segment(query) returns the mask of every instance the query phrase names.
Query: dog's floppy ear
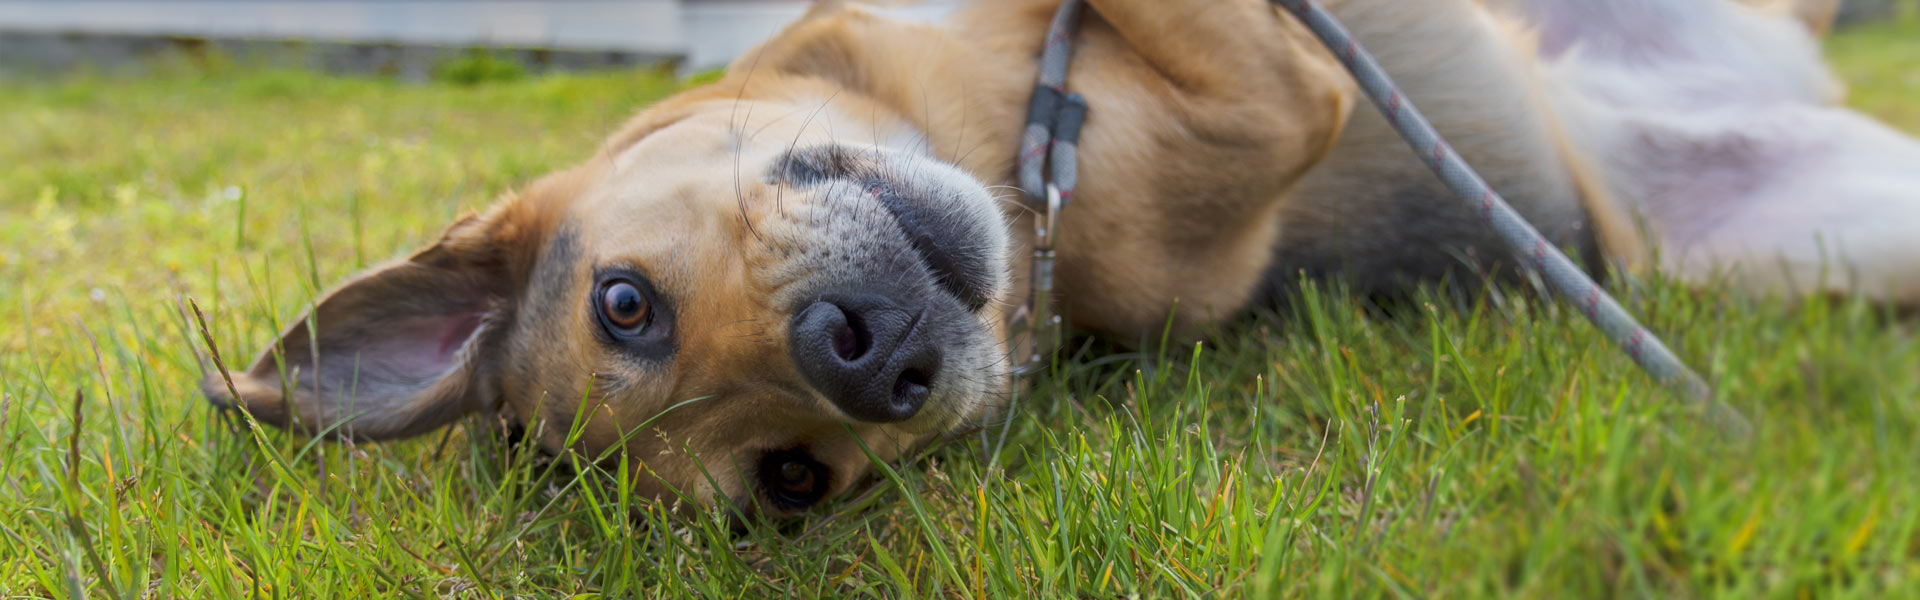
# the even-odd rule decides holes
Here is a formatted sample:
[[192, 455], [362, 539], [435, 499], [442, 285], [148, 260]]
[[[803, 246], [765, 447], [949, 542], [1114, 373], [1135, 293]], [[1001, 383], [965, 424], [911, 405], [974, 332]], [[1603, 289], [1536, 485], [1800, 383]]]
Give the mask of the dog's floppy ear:
[[532, 242], [525, 226], [516, 223], [511, 201], [483, 215], [466, 217], [452, 225], [438, 243], [403, 260], [370, 269], [324, 296], [243, 373], [210, 373], [202, 385], [210, 400], [223, 406], [242, 406], [259, 421], [313, 433], [325, 432], [358, 439], [393, 438], [421, 434], [491, 403], [497, 394], [488, 375], [505, 335], [496, 324], [507, 320], [524, 276], [524, 249]]

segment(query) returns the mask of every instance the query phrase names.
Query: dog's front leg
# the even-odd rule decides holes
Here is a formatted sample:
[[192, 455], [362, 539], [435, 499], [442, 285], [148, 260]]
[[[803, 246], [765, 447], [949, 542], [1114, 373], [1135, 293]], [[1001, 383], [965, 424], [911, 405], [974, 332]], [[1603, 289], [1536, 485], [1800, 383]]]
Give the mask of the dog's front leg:
[[1247, 81], [1279, 77], [1320, 77], [1316, 72], [1286, 74], [1300, 69], [1287, 66], [1300, 64], [1302, 52], [1319, 51], [1299, 27], [1265, 0], [1226, 0], [1195, 2], [1156, 0], [1087, 0], [1087, 4], [1118, 32], [1125, 42], [1159, 73], [1178, 88], [1202, 95], [1247, 91]]
[[1353, 104], [1352, 86], [1334, 59], [1299, 25], [1263, 1], [1175, 2], [1139, 0], [1094, 0], [1080, 32], [1066, 88], [1086, 96], [1091, 107], [1081, 142], [1079, 197], [1060, 213], [1056, 286], [1068, 317], [1078, 327], [1128, 340], [1162, 331], [1170, 319], [1179, 332], [1238, 313], [1252, 295], [1278, 236], [1277, 211], [1288, 190], [1330, 150]]

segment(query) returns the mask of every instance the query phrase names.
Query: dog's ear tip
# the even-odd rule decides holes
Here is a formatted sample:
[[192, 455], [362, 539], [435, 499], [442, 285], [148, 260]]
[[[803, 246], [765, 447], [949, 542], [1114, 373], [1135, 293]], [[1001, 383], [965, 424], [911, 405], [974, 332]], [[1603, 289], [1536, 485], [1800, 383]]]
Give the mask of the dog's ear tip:
[[277, 387], [264, 385], [243, 374], [232, 374], [232, 379], [218, 372], [211, 372], [202, 377], [199, 382], [200, 391], [207, 402], [217, 410], [224, 413], [247, 413], [260, 423], [284, 427], [287, 423], [287, 408]]
[[237, 408], [241, 400], [229, 386], [227, 381], [220, 373], [207, 373], [200, 378], [199, 385], [201, 393], [209, 403], [221, 408]]
[[202, 394], [209, 403], [224, 409], [238, 409], [247, 404], [256, 404], [264, 400], [272, 400], [261, 396], [271, 395], [250, 382], [245, 375], [210, 372], [203, 375], [199, 381], [199, 387]]

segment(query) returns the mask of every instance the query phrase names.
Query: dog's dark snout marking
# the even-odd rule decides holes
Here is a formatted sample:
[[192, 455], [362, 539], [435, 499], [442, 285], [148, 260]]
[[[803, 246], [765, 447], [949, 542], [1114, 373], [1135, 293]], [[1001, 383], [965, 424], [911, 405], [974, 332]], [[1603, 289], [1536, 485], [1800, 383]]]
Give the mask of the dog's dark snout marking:
[[880, 201], [895, 218], [896, 223], [934, 277], [936, 284], [955, 296], [973, 310], [980, 310], [989, 300], [990, 289], [989, 276], [981, 269], [979, 256], [986, 250], [977, 246], [965, 220], [945, 215], [929, 215], [927, 210], [881, 186], [875, 186]]
[[792, 355], [809, 384], [849, 416], [864, 422], [899, 422], [913, 417], [927, 401], [942, 361], [941, 350], [926, 324], [926, 308], [886, 295], [872, 293], [827, 294], [795, 315], [790, 331]]
[[837, 179], [861, 179], [872, 175], [860, 172], [859, 161], [852, 155], [853, 151], [836, 144], [824, 144], [789, 150], [775, 159], [765, 177], [770, 184], [783, 184], [802, 188], [809, 187]]
[[984, 263], [993, 250], [977, 229], [979, 225], [959, 211], [959, 203], [932, 200], [954, 192], [902, 178], [899, 167], [889, 168], [874, 154], [835, 143], [791, 149], [777, 158], [765, 177], [771, 184], [808, 188], [836, 181], [847, 184], [847, 189], [874, 199], [892, 216], [896, 226], [932, 276], [933, 282], [977, 312], [991, 300], [993, 275]]

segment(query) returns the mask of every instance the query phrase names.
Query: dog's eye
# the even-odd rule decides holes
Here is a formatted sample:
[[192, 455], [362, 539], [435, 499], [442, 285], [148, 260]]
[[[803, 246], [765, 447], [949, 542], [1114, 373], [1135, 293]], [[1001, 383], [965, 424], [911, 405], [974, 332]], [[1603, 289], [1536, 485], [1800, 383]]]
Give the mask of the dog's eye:
[[814, 460], [804, 450], [786, 450], [768, 453], [761, 462], [760, 475], [765, 492], [775, 504], [787, 509], [804, 509], [820, 501], [830, 487], [830, 474], [825, 466]]
[[608, 325], [619, 333], [630, 335], [638, 334], [644, 330], [651, 320], [651, 306], [645, 295], [632, 283], [624, 281], [613, 281], [603, 286], [600, 296], [600, 310]]
[[815, 487], [815, 475], [813, 469], [804, 463], [796, 461], [788, 461], [781, 464], [778, 474], [782, 491], [789, 494], [805, 496], [812, 493]]

